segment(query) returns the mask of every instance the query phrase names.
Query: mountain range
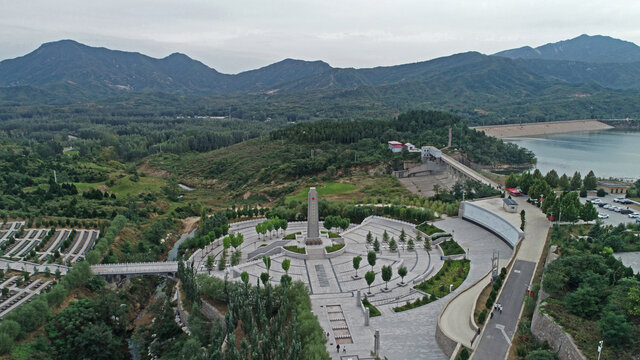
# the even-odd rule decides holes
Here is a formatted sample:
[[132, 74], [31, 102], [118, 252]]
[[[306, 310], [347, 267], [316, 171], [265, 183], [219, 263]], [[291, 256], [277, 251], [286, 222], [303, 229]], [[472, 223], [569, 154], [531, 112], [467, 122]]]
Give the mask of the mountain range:
[[496, 98], [512, 101], [530, 98], [555, 97], [620, 89], [640, 90], [640, 47], [632, 43], [604, 36], [583, 36], [534, 48], [529, 47], [507, 50], [492, 55], [470, 52], [409, 64], [361, 69], [332, 67], [325, 62], [288, 59], [257, 69], [233, 75], [221, 73], [183, 54], [175, 53], [161, 59], [153, 58], [142, 54], [87, 46], [72, 40], [63, 40], [44, 44], [30, 54], [0, 62], [0, 104], [13, 105], [34, 103], [49, 104], [72, 104], [135, 93], [162, 93], [186, 97], [297, 96], [321, 96], [324, 100], [368, 97], [399, 107], [426, 103], [448, 105], [467, 96], [474, 96], [474, 106]]

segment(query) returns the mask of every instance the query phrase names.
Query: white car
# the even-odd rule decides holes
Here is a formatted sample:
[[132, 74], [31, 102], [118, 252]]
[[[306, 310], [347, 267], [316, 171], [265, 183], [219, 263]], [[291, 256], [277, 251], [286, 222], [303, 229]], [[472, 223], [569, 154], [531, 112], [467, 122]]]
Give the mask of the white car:
[[611, 209], [613, 206], [609, 204], [607, 204], [602, 207], [605, 209]]
[[595, 198], [591, 201], [593, 204], [597, 204], [602, 202], [602, 200], [598, 198]]
[[609, 215], [608, 214], [598, 213], [598, 218], [600, 219], [604, 219], [609, 218]]
[[613, 207], [613, 208], [612, 210], [619, 213], [622, 209], [619, 207]]
[[640, 218], [640, 213], [636, 212], [633, 213], [629, 214], [628, 213], [629, 218], [636, 218], [636, 219]]

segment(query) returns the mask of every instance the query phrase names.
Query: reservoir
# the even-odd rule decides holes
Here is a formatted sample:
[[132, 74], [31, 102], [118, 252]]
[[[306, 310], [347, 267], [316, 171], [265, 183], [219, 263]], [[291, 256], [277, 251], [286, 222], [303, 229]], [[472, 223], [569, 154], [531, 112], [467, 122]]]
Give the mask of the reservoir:
[[607, 178], [636, 179], [640, 178], [640, 131], [611, 129], [587, 132], [568, 133], [514, 138], [503, 138], [504, 141], [510, 142], [533, 151], [537, 159], [536, 167], [544, 174], [554, 168], [560, 176], [565, 172], [569, 177], [576, 171], [580, 172], [583, 177], [592, 169], [597, 177]]

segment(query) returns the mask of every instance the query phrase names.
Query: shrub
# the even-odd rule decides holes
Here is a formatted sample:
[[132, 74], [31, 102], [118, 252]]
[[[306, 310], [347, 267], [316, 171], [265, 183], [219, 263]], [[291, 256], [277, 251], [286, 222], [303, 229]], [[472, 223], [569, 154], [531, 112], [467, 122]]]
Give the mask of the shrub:
[[478, 323], [480, 324], [484, 324], [485, 321], [487, 316], [487, 309], [483, 309], [478, 315]]
[[381, 313], [375, 306], [370, 303], [366, 297], [362, 299], [362, 302], [365, 307], [369, 308], [369, 311], [370, 317], [376, 317], [381, 315]]
[[428, 235], [432, 235], [438, 233], [444, 233], [445, 231], [431, 224], [429, 224], [425, 222], [417, 226], [416, 229], [417, 229]]
[[330, 246], [328, 246], [324, 249], [326, 249], [327, 253], [329, 253], [337, 251], [341, 249], [346, 245], [344, 244], [336, 243]]
[[286, 250], [301, 254], [306, 254], [306, 248], [298, 248], [298, 247], [294, 245], [289, 245], [291, 246], [284, 246], [284, 250], [285, 248]]

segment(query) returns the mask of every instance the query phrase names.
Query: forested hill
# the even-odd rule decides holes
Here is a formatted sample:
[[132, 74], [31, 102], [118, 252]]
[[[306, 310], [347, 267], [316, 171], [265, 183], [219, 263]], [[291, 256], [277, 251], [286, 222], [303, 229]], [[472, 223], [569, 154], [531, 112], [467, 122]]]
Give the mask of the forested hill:
[[449, 127], [453, 132], [453, 147], [458, 149], [472, 161], [483, 164], [503, 164], [520, 165], [535, 162], [534, 156], [530, 151], [488, 136], [469, 128], [458, 118], [446, 113], [434, 111], [412, 111], [400, 115], [394, 120], [377, 120], [346, 122], [320, 122], [300, 124], [272, 132], [270, 136], [261, 137], [206, 153], [179, 156], [164, 154], [153, 156], [148, 161], [153, 165], [178, 174], [187, 183], [206, 185], [214, 183], [227, 191], [233, 191], [240, 194], [259, 191], [261, 185], [266, 186], [265, 193], [273, 194], [277, 191], [275, 183], [286, 184], [301, 178], [325, 174], [348, 173], [354, 170], [376, 168], [387, 172], [402, 166], [402, 159], [418, 161], [420, 155], [413, 153], [394, 154], [387, 148], [387, 141], [392, 140], [411, 142], [417, 146], [430, 145], [441, 147], [446, 145]]
[[[391, 117], [408, 110], [428, 108], [450, 112], [476, 124], [510, 123], [516, 121], [532, 122], [587, 118], [640, 118], [640, 104], [635, 100], [640, 94], [640, 62], [632, 62], [634, 50], [619, 44], [620, 40], [606, 38], [606, 43], [618, 44], [620, 57], [615, 59], [618, 63], [595, 63], [570, 60], [547, 60], [543, 58], [524, 58], [514, 53], [487, 56], [473, 51], [416, 63], [365, 69], [335, 68], [324, 62], [288, 59], [257, 69], [233, 75], [221, 73], [183, 54], [173, 54], [159, 60], [142, 54], [87, 46], [70, 40], [47, 43], [25, 56], [0, 62], [0, 120], [42, 117], [54, 114], [58, 117], [83, 115], [140, 116], [228, 116], [239, 119], [263, 121], [269, 119], [294, 122], [336, 119], [344, 121]], [[601, 45], [600, 37], [588, 37], [579, 41], [569, 40], [574, 58], [581, 54], [578, 50], [599, 54], [614, 47]]]
[[575, 38], [554, 43], [550, 43], [534, 48], [526, 46], [520, 48], [507, 50], [499, 52], [493, 55], [511, 58], [555, 60], [564, 60], [597, 63], [619, 63], [640, 62], [640, 46], [630, 42], [606, 36], [599, 35], [591, 36], [584, 34]]
[[315, 143], [330, 142], [342, 144], [353, 144], [364, 140], [371, 139], [378, 143], [383, 144], [391, 140], [414, 143], [416, 146], [429, 145], [443, 148], [448, 144], [448, 128], [452, 128], [452, 147], [461, 151], [473, 162], [481, 164], [509, 164], [514, 165], [534, 163], [534, 155], [528, 150], [511, 143], [506, 143], [469, 128], [459, 118], [447, 113], [436, 111], [411, 111], [400, 115], [396, 119], [388, 120], [348, 122], [333, 122], [329, 121], [303, 124], [274, 131], [271, 135], [272, 139], [286, 140], [290, 142], [313, 144]]

